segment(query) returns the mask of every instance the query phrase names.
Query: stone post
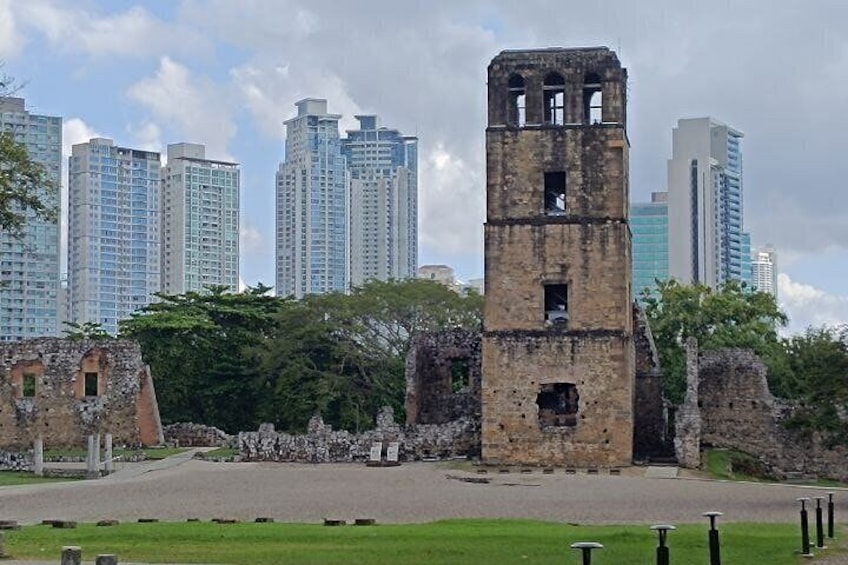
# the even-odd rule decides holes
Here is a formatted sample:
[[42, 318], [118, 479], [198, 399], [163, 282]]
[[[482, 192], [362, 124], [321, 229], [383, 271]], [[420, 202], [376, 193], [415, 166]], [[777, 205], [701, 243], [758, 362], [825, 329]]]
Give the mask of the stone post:
[[98, 473], [97, 465], [96, 461], [97, 457], [96, 452], [99, 449], [95, 442], [95, 435], [88, 435], [87, 468], [87, 474], [89, 478], [95, 477]]
[[111, 474], [113, 471], [113, 457], [112, 434], [107, 433], [104, 438], [105, 460], [105, 470], [107, 474]]
[[61, 565], [82, 565], [82, 549], [78, 546], [63, 546], [61, 552]]
[[43, 438], [40, 436], [34, 440], [33, 453], [33, 471], [36, 476], [43, 476]]
[[698, 362], [698, 346], [696, 338], [690, 337], [686, 343], [686, 391], [683, 405], [680, 406], [675, 416], [675, 424], [676, 436], [674, 440], [675, 452], [679, 464], [686, 468], [698, 468], [700, 464], [701, 419], [698, 404], [699, 371]]
[[0, 532], [0, 559], [5, 558], [6, 556], [5, 551], [4, 540], [4, 536], [2, 532]]
[[95, 565], [118, 565], [118, 560], [117, 555], [113, 554], [101, 554], [96, 557]]
[[100, 449], [101, 447], [101, 436], [99, 433], [95, 435], [95, 441], [94, 460], [95, 470], [99, 476], [101, 457]]

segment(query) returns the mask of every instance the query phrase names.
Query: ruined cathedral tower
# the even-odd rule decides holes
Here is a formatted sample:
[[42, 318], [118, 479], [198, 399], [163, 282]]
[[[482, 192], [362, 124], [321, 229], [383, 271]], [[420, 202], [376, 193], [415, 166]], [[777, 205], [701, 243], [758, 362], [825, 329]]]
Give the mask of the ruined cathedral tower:
[[613, 51], [601, 48], [505, 51], [494, 58], [488, 69], [487, 188], [487, 221], [485, 227], [485, 305], [482, 380], [482, 458], [488, 462], [550, 465], [605, 466], [630, 465], [632, 456], [634, 368], [631, 308], [631, 252], [628, 219], [628, 141], [626, 133], [626, 72]]

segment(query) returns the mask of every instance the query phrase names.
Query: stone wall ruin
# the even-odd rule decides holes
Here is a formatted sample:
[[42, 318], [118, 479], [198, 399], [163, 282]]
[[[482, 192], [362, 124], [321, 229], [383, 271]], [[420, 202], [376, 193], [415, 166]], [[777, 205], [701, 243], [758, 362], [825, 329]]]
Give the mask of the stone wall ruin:
[[76, 340], [53, 338], [40, 338], [0, 345], [0, 449], [13, 451], [31, 448], [35, 439], [40, 436], [48, 448], [85, 446], [87, 435], [111, 433], [116, 444], [135, 445], [154, 445], [163, 442], [162, 431], [152, 379], [148, 367], [143, 363], [139, 344], [128, 340]]

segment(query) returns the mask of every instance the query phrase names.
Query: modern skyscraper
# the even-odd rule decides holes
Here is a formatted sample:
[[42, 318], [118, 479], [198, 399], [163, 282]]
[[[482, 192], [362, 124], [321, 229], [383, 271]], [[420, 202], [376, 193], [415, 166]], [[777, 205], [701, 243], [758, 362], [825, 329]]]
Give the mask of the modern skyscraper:
[[187, 143], [169, 144], [167, 149], [168, 163], [162, 170], [161, 225], [161, 262], [162, 292], [180, 294], [191, 291], [201, 291], [208, 285], [227, 286], [231, 292], [238, 292], [239, 258], [239, 169], [237, 163], [205, 159], [205, 146]]
[[766, 246], [753, 252], [751, 259], [752, 285], [755, 290], [772, 294], [776, 299], [778, 295], [778, 290], [777, 277], [778, 273], [777, 266], [777, 253], [773, 247]]
[[640, 298], [644, 289], [656, 289], [656, 280], [663, 281], [669, 279], [668, 266], [669, 243], [668, 238], [668, 192], [653, 192], [651, 196], [651, 202], [631, 203], [630, 210], [630, 223], [632, 239], [633, 289], [636, 300]]
[[[58, 303], [60, 264], [60, 231], [58, 218], [54, 221], [42, 220], [27, 212], [25, 225], [19, 238], [0, 230], [0, 325], [0, 341], [11, 341], [42, 336], [55, 336], [59, 334]], [[0, 97], [0, 130], [14, 134], [15, 141], [25, 145], [31, 158], [45, 167], [53, 182], [52, 186], [43, 187], [37, 193], [42, 202], [59, 210], [60, 202], [62, 118], [31, 113], [26, 110], [24, 98]]]
[[417, 263], [417, 138], [403, 135], [397, 130], [378, 126], [378, 117], [373, 115], [358, 115], [359, 129], [347, 131], [347, 138], [342, 140], [342, 151], [345, 155], [350, 176], [350, 254], [351, 284], [358, 285], [372, 279], [381, 280], [415, 278]]
[[714, 287], [730, 279], [746, 282], [748, 254], [744, 252], [742, 159], [742, 132], [710, 118], [681, 119], [673, 132], [672, 158], [668, 162], [669, 252], [669, 275], [683, 283], [699, 282]]
[[154, 300], [152, 294], [160, 290], [160, 228], [159, 213], [161, 161], [159, 153], [115, 146], [110, 139], [95, 138], [86, 143], [74, 145], [69, 160], [69, 305], [72, 321], [98, 323], [110, 334], [116, 335], [119, 321]]
[[310, 98], [296, 102], [297, 116], [284, 122], [287, 129], [285, 157], [276, 174], [276, 295], [300, 298], [308, 294], [347, 290], [349, 286], [349, 182], [345, 157], [342, 153], [338, 125], [340, 115], [327, 113], [327, 100]]

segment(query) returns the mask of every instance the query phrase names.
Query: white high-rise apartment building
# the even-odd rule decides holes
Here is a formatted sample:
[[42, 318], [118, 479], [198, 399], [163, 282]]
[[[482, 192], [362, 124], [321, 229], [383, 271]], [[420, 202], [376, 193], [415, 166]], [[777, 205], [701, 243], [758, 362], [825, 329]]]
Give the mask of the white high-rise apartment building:
[[[60, 265], [60, 234], [59, 221], [45, 221], [28, 212], [20, 238], [0, 230], [0, 341], [10, 341], [43, 336], [55, 336], [60, 334], [58, 304]], [[26, 146], [29, 156], [36, 162], [44, 165], [54, 185], [43, 187], [37, 194], [43, 202], [59, 211], [60, 201], [62, 118], [31, 113], [26, 110], [24, 98], [0, 97], [0, 130], [11, 133], [16, 141]]]
[[378, 126], [378, 117], [374, 115], [356, 115], [360, 128], [347, 131], [347, 137], [342, 140], [342, 150], [346, 157], [350, 176], [350, 254], [351, 284], [359, 285], [371, 279], [381, 280], [415, 278], [417, 265], [417, 138], [403, 135], [397, 130]]
[[752, 286], [758, 291], [770, 293], [777, 299], [778, 291], [777, 277], [778, 273], [777, 266], [777, 253], [773, 247], [766, 246], [755, 251], [752, 255], [751, 265], [752, 271]]
[[672, 158], [668, 161], [668, 246], [669, 276], [685, 284], [697, 282], [714, 288], [728, 280], [750, 282], [750, 266], [749, 235], [743, 232], [742, 132], [710, 118], [681, 119], [673, 132]]
[[153, 294], [161, 289], [160, 264], [160, 153], [116, 146], [111, 139], [95, 138], [86, 143], [74, 145], [69, 160], [69, 310], [72, 321], [98, 323], [110, 334], [115, 335], [118, 330], [118, 322], [155, 299]]
[[286, 121], [285, 161], [280, 164], [276, 178], [276, 295], [300, 298], [306, 295], [348, 290], [350, 281], [349, 266], [349, 181], [345, 158], [342, 153], [338, 124], [341, 115], [327, 113], [327, 100], [310, 98], [296, 102], [297, 116]]
[[240, 172], [237, 163], [205, 159], [205, 145], [185, 143], [167, 145], [167, 165], [162, 168], [161, 221], [161, 265], [162, 291], [171, 294], [181, 294], [191, 291], [201, 291], [208, 286], [227, 286], [231, 292], [238, 292], [239, 258], [239, 192]]

